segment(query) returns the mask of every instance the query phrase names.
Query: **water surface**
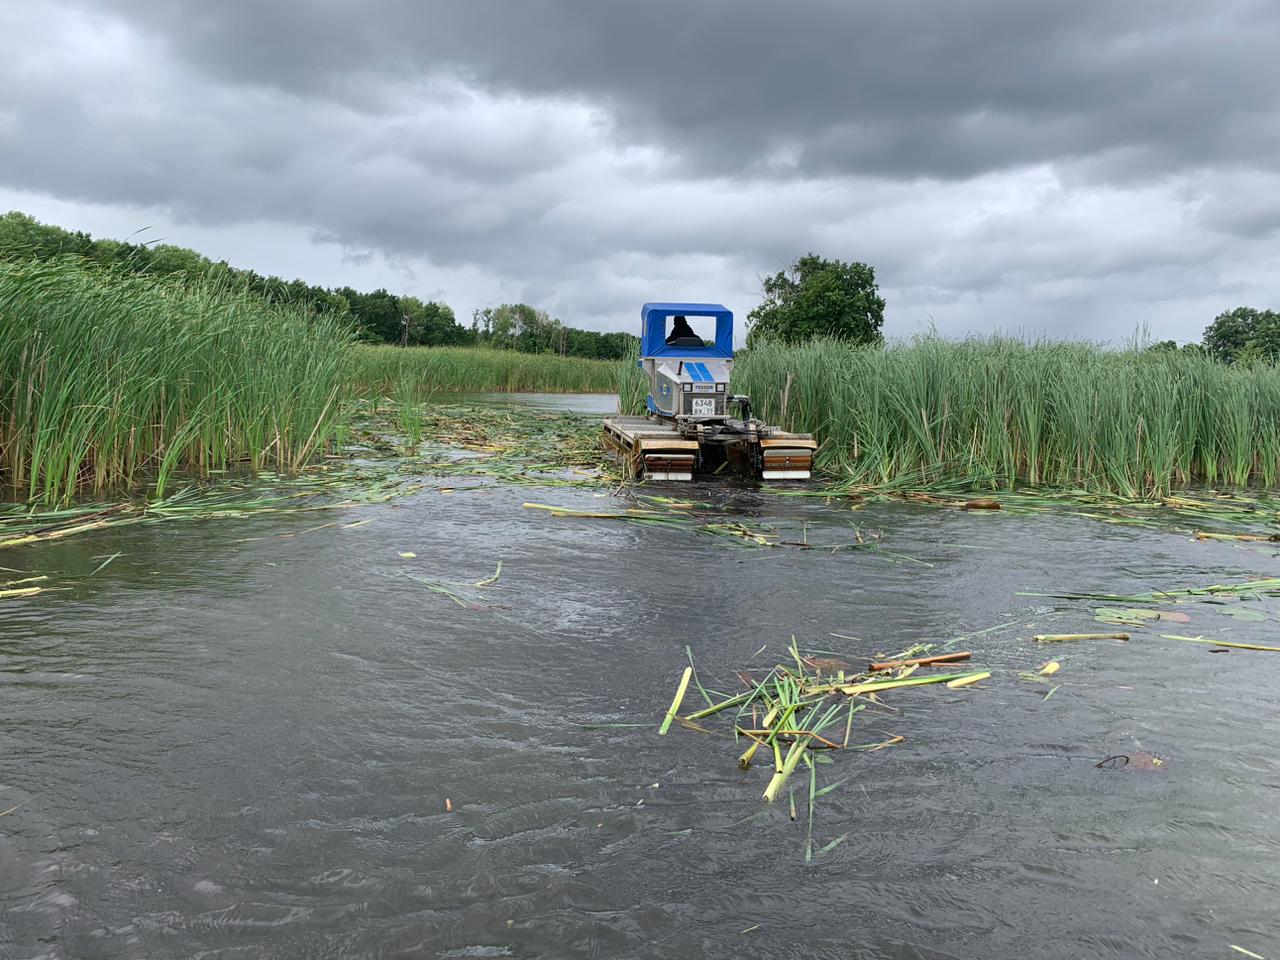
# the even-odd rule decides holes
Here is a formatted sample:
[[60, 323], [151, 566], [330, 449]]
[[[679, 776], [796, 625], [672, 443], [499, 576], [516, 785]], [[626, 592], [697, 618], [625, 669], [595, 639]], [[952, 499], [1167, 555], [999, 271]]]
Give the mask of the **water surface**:
[[[1275, 905], [1280, 895], [1280, 764], [1275, 753], [1280, 656], [1157, 641], [1036, 647], [1032, 633], [1098, 630], [1089, 605], [1018, 595], [1027, 590], [1141, 591], [1277, 573], [1274, 548], [1203, 542], [1069, 517], [965, 513], [893, 504], [862, 508], [777, 497], [743, 485], [681, 485], [679, 495], [722, 499], [745, 517], [807, 522], [813, 542], [849, 540], [850, 522], [883, 535], [884, 553], [742, 548], [692, 531], [556, 518], [521, 506], [527, 500], [612, 510], [620, 501], [589, 489], [494, 487], [450, 494], [431, 492], [346, 512], [334, 528], [306, 515], [140, 526], [4, 552], [3, 566], [53, 577], [55, 589], [0, 609], [0, 810], [22, 804], [0, 820], [0, 958], [713, 957], [1226, 957], [1233, 942], [1268, 957], [1280, 951]], [[861, 658], [1011, 624], [962, 643], [999, 676], [977, 691], [906, 690], [856, 720], [861, 743], [903, 735], [902, 745], [820, 766], [820, 783], [850, 778], [818, 803], [815, 838], [845, 842], [806, 863], [803, 822], [791, 822], [782, 803], [758, 818], [765, 771], [739, 772], [733, 740], [679, 729], [654, 735], [690, 647], [704, 677], [730, 686], [735, 669], [777, 661], [788, 641]], [[1178, 631], [1275, 644], [1274, 623], [1237, 621], [1203, 605]], [[1143, 751], [1166, 761], [1155, 772], [1095, 768], [1102, 756]], [[1053, 654], [1063, 662], [1057, 693], [1015, 678]], [[462, 605], [412, 577], [452, 584]], [[585, 724], [640, 721], [648, 727], [588, 729]]]

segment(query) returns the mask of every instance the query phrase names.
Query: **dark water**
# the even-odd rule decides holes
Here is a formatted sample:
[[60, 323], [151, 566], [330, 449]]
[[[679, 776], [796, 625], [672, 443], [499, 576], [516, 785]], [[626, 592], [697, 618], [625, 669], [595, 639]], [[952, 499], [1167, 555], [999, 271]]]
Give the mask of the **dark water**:
[[[1034, 646], [1031, 633], [1098, 630], [1088, 606], [1016, 595], [1043, 588], [1130, 591], [1276, 573], [1273, 551], [1143, 532], [1077, 518], [971, 514], [893, 505], [850, 511], [731, 488], [698, 488], [759, 516], [807, 516], [813, 539], [837, 538], [852, 519], [919, 564], [862, 553], [746, 549], [680, 530], [558, 519], [520, 506], [527, 499], [592, 508], [615, 504], [587, 490], [498, 487], [453, 495], [431, 493], [342, 515], [369, 524], [313, 530], [314, 516], [127, 528], [0, 555], [0, 565], [53, 576], [56, 589], [0, 608], [0, 810], [23, 804], [0, 820], [0, 958], [517, 957], [893, 957], [1230, 957], [1235, 943], [1268, 958], [1280, 953], [1279, 656], [1158, 641]], [[737, 771], [733, 741], [679, 729], [654, 735], [690, 646], [706, 679], [780, 655], [793, 632], [802, 645], [861, 657], [1015, 621], [1015, 625], [964, 641], [998, 676], [979, 691], [901, 690], [889, 711], [858, 714], [855, 740], [907, 739], [883, 752], [845, 754], [820, 769], [820, 784], [851, 778], [818, 802], [816, 841], [847, 840], [806, 864], [803, 821], [791, 823], [782, 803], [755, 820], [766, 773]], [[1277, 643], [1275, 623], [1238, 622], [1200, 606], [1178, 632]], [[1143, 751], [1164, 759], [1159, 770], [1096, 769], [1102, 756]], [[1015, 679], [1053, 654], [1063, 662], [1058, 692]], [[408, 577], [457, 583], [466, 607]], [[640, 720], [647, 728], [588, 730], [582, 724]], [[501, 559], [501, 579], [479, 591], [465, 586], [490, 575]], [[122, 555], [90, 578], [103, 556]]]

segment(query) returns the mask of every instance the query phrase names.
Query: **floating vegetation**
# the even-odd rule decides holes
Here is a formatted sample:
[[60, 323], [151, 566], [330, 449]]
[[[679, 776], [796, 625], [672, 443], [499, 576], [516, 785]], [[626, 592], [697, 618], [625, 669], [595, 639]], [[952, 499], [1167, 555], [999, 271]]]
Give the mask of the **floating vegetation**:
[[[815, 802], [841, 785], [844, 780], [818, 787], [816, 764], [826, 762], [825, 751], [877, 751], [904, 741], [897, 735], [873, 743], [851, 744], [855, 716], [869, 705], [878, 704], [881, 693], [902, 688], [944, 684], [953, 689], [974, 684], [991, 676], [990, 671], [915, 674], [918, 670], [955, 661], [919, 656], [928, 652], [928, 645], [918, 645], [880, 662], [906, 664], [897, 668], [856, 673], [847, 663], [819, 656], [802, 654], [792, 636], [788, 661], [777, 664], [758, 680], [745, 671], [737, 675], [747, 690], [733, 695], [705, 688], [698, 678], [691, 654], [686, 647], [689, 664], [682, 674], [672, 703], [664, 715], [659, 733], [665, 734], [674, 721], [701, 731], [700, 721], [732, 713], [732, 732], [742, 751], [737, 760], [739, 768], [749, 771], [757, 762], [773, 764], [761, 795], [764, 802], [775, 803], [801, 767], [808, 773], [806, 860], [835, 848], [843, 837], [816, 849], [813, 838]], [[678, 712], [691, 682], [707, 705], [680, 716]], [[794, 792], [791, 796], [791, 818], [796, 820]]]
[[1161, 634], [1159, 638], [1163, 639], [1205, 644], [1220, 647], [1226, 647], [1256, 651], [1275, 652], [1280, 652], [1280, 646], [1275, 646], [1254, 644], [1226, 641], [1211, 639], [1200, 636], [1195, 637], [1166, 634]]
[[6, 586], [0, 587], [0, 599], [13, 599], [34, 596], [42, 592], [42, 587], [26, 587], [22, 588]]
[[1135, 603], [1175, 603], [1201, 599], [1208, 601], [1227, 598], [1244, 599], [1280, 598], [1280, 578], [1260, 578], [1233, 584], [1218, 584], [1201, 587], [1173, 588], [1137, 594], [1112, 594], [1079, 592], [1047, 593], [1020, 592], [1019, 596], [1032, 596], [1071, 600], [1086, 600]]
[[1032, 636], [1035, 642], [1066, 642], [1104, 640], [1128, 641], [1131, 636], [1127, 633], [1087, 633], [1083, 634], [1041, 634]]
[[232, 519], [260, 515], [284, 515], [340, 510], [391, 500], [420, 488], [422, 483], [407, 483], [403, 478], [385, 473], [356, 476], [338, 471], [328, 472], [315, 471], [286, 479], [267, 474], [238, 480], [225, 480], [209, 485], [191, 486], [164, 498], [108, 504], [92, 503], [46, 510], [20, 505], [0, 506], [0, 549], [24, 546], [107, 529], [180, 520]]
[[860, 549], [876, 550], [879, 546], [879, 535], [867, 535], [856, 527], [852, 527], [853, 540], [833, 543], [808, 541], [808, 528], [802, 528], [799, 532], [776, 525], [740, 518], [729, 518], [722, 512], [704, 505], [684, 503], [663, 503], [656, 498], [650, 507], [603, 511], [584, 510], [532, 502], [523, 503], [523, 508], [546, 511], [552, 517], [611, 521], [684, 530], [721, 538], [749, 547], [782, 547], [833, 552]]
[[[1195, 615], [1179, 610], [1163, 610], [1150, 607], [1103, 607], [1095, 609], [1095, 619], [1101, 622], [1140, 629], [1152, 628], [1168, 622], [1187, 623], [1202, 616], [1222, 616], [1239, 623], [1261, 623], [1269, 621], [1267, 601], [1280, 599], [1280, 578], [1263, 578], [1232, 584], [1216, 584], [1203, 587], [1183, 587], [1138, 594], [1065, 593], [1051, 594], [1024, 593], [1023, 596], [1043, 596], [1076, 601], [1108, 601], [1135, 604], [1195, 605]], [[1280, 647], [1168, 633], [1143, 633], [1144, 637], [1199, 643], [1221, 648], [1232, 648], [1280, 653]], [[1117, 634], [1037, 635], [1034, 639], [1038, 641], [1100, 639], [1130, 639], [1130, 633]]]
[[1129, 497], [1083, 490], [1042, 488], [1034, 490], [999, 491], [978, 502], [961, 493], [950, 493], [942, 483], [931, 490], [900, 483], [877, 485], [847, 483], [838, 486], [765, 488], [779, 496], [821, 498], [851, 502], [855, 507], [877, 502], [901, 501], [962, 510], [977, 510], [975, 503], [991, 504], [981, 510], [997, 509], [1015, 515], [1051, 514], [1089, 519], [1111, 524], [1149, 528], [1153, 531], [1179, 533], [1204, 541], [1214, 540], [1247, 543], [1266, 543], [1280, 540], [1280, 499], [1259, 491], [1252, 494], [1207, 491], [1160, 497]]
[[[569, 413], [538, 411], [524, 406], [427, 404], [419, 410], [426, 447], [421, 456], [403, 464], [403, 469], [440, 476], [456, 476], [544, 486], [595, 486], [620, 484], [621, 478], [610, 472], [610, 461], [604, 456], [598, 418]], [[405, 443], [396, 443], [400, 402], [361, 400], [356, 403], [351, 434], [356, 444], [369, 454], [399, 456]]]
[[[473, 583], [463, 583], [433, 579], [412, 574], [407, 578], [425, 586], [429, 591], [448, 598], [459, 607], [472, 610], [481, 610], [491, 605], [490, 600], [483, 589], [495, 583], [501, 578], [502, 562], [498, 561], [494, 574]], [[409, 559], [417, 556], [412, 553], [407, 553]], [[401, 552], [400, 556], [406, 558], [406, 552]]]

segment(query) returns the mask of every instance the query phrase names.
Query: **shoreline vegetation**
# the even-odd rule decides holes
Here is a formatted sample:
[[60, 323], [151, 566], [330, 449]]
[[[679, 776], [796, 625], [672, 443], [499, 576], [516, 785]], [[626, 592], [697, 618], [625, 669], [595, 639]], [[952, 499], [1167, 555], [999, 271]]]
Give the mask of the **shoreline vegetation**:
[[93, 269], [80, 262], [65, 260], [0, 263], [0, 483], [21, 498], [46, 504], [67, 503], [77, 496], [154, 479], [158, 499], [173, 474], [201, 476], [236, 465], [299, 469], [332, 439], [340, 423], [350, 365], [350, 335], [335, 318], [306, 316], [301, 308], [273, 304], [215, 283], [184, 284]]
[[1120, 350], [1072, 341], [1027, 342], [1005, 337], [971, 338], [959, 342], [926, 336], [909, 343], [867, 347], [821, 340], [793, 346], [772, 344], [747, 351], [735, 366], [732, 389], [750, 395], [758, 417], [787, 429], [813, 433], [820, 443], [818, 466], [833, 479], [867, 487], [968, 490], [1071, 489], [1136, 498], [1156, 498], [1188, 488], [1274, 488], [1280, 475], [1280, 368], [1269, 364], [1224, 364], [1200, 352], [1134, 348]]
[[300, 304], [270, 303], [223, 280], [184, 282], [105, 269], [72, 256], [57, 259], [0, 262], [0, 486], [6, 497], [53, 505], [147, 481], [162, 500], [174, 476], [201, 478], [234, 468], [300, 470], [350, 427], [355, 398], [388, 395], [404, 406], [439, 392], [617, 392], [618, 362], [477, 347], [405, 348], [359, 344], [342, 318], [312, 311]]
[[406, 390], [419, 397], [448, 392], [573, 393], [593, 393], [612, 394], [618, 390], [618, 362], [549, 354], [535, 354], [485, 347], [409, 347], [358, 344], [353, 347], [353, 385], [357, 393], [403, 396]]
[[[421, 440], [421, 402], [453, 392], [616, 392], [623, 412], [642, 410], [645, 388], [634, 360], [608, 361], [477, 347], [391, 347], [356, 343], [348, 324], [300, 305], [269, 303], [224, 281], [183, 282], [105, 269], [73, 257], [0, 263], [0, 488], [16, 500], [54, 506], [145, 483], [161, 501], [176, 478], [201, 479], [233, 469], [298, 471], [350, 435], [361, 398], [400, 412], [402, 432]], [[731, 389], [751, 395], [756, 413], [767, 422], [817, 436], [823, 490], [834, 492], [1072, 491], [1134, 499], [1159, 499], [1179, 490], [1272, 488], [1280, 477], [1280, 368], [1264, 363], [1223, 364], [1200, 351], [1112, 349], [1080, 342], [1027, 342], [999, 337], [950, 341], [925, 336], [908, 343], [859, 346], [827, 340], [788, 345], [760, 342], [740, 355]]]

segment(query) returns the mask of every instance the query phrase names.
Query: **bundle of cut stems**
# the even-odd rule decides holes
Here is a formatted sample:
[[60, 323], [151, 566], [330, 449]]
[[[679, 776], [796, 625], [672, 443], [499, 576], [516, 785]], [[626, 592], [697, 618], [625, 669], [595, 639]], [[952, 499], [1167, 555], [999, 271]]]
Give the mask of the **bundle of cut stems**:
[[[967, 659], [972, 655], [966, 652], [932, 657], [916, 657], [922, 648], [916, 646], [887, 661], [871, 664], [874, 673], [848, 675], [844, 669], [826, 669], [826, 664], [839, 663], [802, 656], [792, 639], [792, 662], [777, 664], [759, 683], [740, 675], [750, 686], [747, 691], [733, 695], [720, 694], [718, 699], [698, 682], [690, 660], [673, 702], [664, 718], [660, 732], [666, 732], [673, 717], [689, 723], [735, 709], [734, 735], [750, 741], [738, 758], [739, 767], [748, 770], [762, 750], [773, 759], [773, 771], [761, 797], [768, 802], [775, 801], [801, 763], [812, 769], [812, 751], [848, 749], [854, 716], [867, 705], [858, 699], [873, 699], [879, 693], [893, 689], [944, 683], [956, 688], [991, 676], [987, 671], [909, 675], [919, 667]], [[707, 705], [680, 718], [675, 716], [691, 677]], [[902, 739], [894, 739], [853, 749], [879, 748]], [[826, 732], [844, 718], [843, 733]]]

